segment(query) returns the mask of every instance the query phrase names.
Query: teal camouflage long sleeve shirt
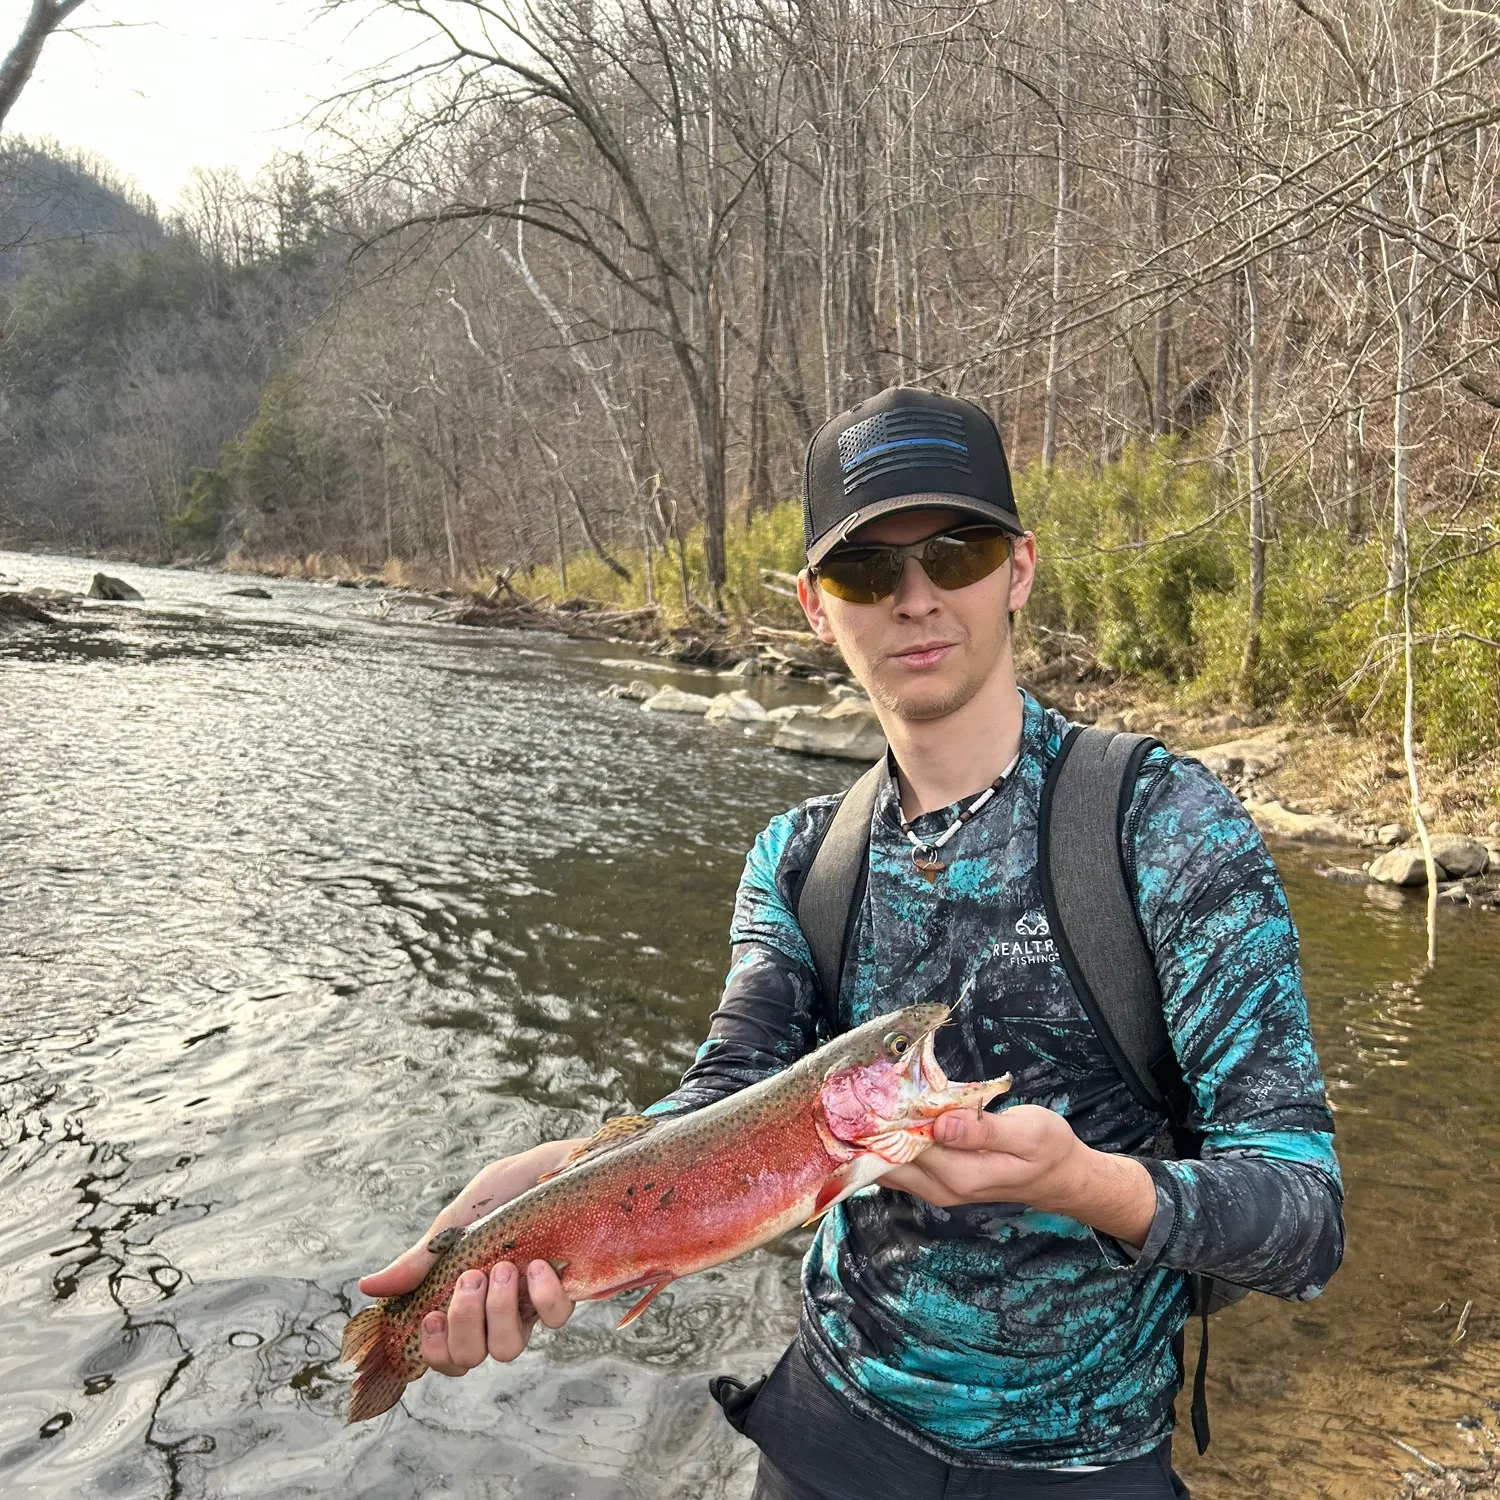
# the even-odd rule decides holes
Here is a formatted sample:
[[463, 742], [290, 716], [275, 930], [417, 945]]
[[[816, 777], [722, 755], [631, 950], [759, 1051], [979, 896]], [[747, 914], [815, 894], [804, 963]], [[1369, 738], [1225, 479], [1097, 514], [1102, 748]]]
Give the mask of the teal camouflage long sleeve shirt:
[[[945, 1208], [876, 1185], [827, 1214], [804, 1261], [801, 1340], [813, 1366], [858, 1409], [946, 1460], [974, 1466], [1038, 1468], [1119, 1462], [1151, 1450], [1168, 1434], [1181, 1373], [1172, 1344], [1189, 1308], [1185, 1273], [1206, 1273], [1286, 1299], [1317, 1296], [1343, 1255], [1342, 1194], [1324, 1086], [1310, 1033], [1294, 929], [1281, 884], [1264, 844], [1236, 798], [1198, 763], [1155, 749], [1142, 766], [1124, 838], [1139, 918], [1157, 967], [1169, 1031], [1192, 1097], [1191, 1125], [1205, 1137], [1201, 1160], [1148, 1158], [1162, 1121], [1133, 1099], [1088, 1021], [1049, 935], [1036, 866], [1042, 784], [1069, 725], [1026, 697], [1021, 757], [996, 799], [946, 846], [947, 870], [935, 886], [914, 869], [889, 772], [872, 821], [869, 879], [833, 1015], [820, 1004], [809, 951], [794, 914], [794, 894], [838, 799], [816, 798], [773, 820], [750, 852], [735, 906], [730, 972], [707, 1039], [678, 1089], [648, 1112], [692, 1110], [779, 1071], [834, 1032], [911, 1003], [967, 998], [938, 1037], [938, 1059], [954, 1079], [1015, 1076], [1003, 1108], [1022, 1101], [1059, 1110], [1088, 1146], [1143, 1156], [1157, 1186], [1157, 1215], [1138, 1255], [1071, 1219], [1010, 1202]], [[957, 806], [918, 819], [918, 836], [946, 829]]]

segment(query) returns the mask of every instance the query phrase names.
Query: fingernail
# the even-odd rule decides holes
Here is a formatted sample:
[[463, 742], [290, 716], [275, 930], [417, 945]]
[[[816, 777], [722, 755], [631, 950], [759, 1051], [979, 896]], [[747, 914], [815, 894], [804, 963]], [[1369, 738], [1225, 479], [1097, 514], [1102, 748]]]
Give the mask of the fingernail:
[[550, 1268], [547, 1262], [540, 1260], [534, 1260], [527, 1266], [527, 1271], [528, 1277], [539, 1275]]
[[491, 1271], [491, 1281], [497, 1281], [503, 1285], [508, 1285], [514, 1280], [516, 1273], [515, 1266], [508, 1262], [502, 1262]]
[[424, 1331], [435, 1334], [443, 1331], [445, 1324], [444, 1316], [439, 1312], [428, 1313], [423, 1323]]
[[463, 1274], [459, 1281], [459, 1286], [465, 1290], [472, 1291], [480, 1289], [485, 1283], [485, 1276], [477, 1271], [468, 1271]]

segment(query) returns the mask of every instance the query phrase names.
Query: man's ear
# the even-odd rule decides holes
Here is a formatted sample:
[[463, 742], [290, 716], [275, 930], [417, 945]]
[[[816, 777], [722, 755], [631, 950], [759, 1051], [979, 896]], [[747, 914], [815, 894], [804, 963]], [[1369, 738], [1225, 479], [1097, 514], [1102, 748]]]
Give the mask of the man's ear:
[[1036, 564], [1036, 540], [1034, 534], [1028, 533], [1013, 540], [1011, 551], [1011, 572], [1009, 596], [1007, 608], [1012, 612], [1022, 609], [1028, 600], [1033, 586]]
[[821, 591], [805, 567], [798, 575], [797, 582], [798, 599], [811, 628], [825, 644], [836, 645], [836, 639], [824, 608]]

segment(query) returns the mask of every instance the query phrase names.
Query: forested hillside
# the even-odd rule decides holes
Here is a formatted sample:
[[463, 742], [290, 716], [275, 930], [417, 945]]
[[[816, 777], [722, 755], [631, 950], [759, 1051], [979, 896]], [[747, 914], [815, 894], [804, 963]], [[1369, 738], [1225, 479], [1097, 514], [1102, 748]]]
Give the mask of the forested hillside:
[[[823, 417], [894, 381], [970, 394], [999, 418], [1050, 561], [1034, 621], [1083, 636], [1104, 664], [1229, 698], [1398, 723], [1409, 583], [1419, 728], [1450, 755], [1492, 744], [1500, 712], [1500, 523], [1492, 445], [1500, 412], [1500, 26], [1486, 14], [1407, 0], [1089, 3], [972, 6], [633, 0], [619, 8], [537, 2], [503, 14], [474, 0], [432, 0], [432, 50], [357, 94], [331, 120], [342, 143], [324, 181], [286, 160], [253, 184], [209, 174], [170, 220], [112, 193], [118, 226], [51, 235], [6, 254], [2, 535], [24, 545], [338, 561], [376, 571], [393, 558], [456, 578], [567, 563], [573, 587], [690, 609], [780, 607], [758, 570], [795, 564], [795, 521], [742, 528], [797, 491], [802, 444]], [[108, 185], [73, 167], [79, 205]]]

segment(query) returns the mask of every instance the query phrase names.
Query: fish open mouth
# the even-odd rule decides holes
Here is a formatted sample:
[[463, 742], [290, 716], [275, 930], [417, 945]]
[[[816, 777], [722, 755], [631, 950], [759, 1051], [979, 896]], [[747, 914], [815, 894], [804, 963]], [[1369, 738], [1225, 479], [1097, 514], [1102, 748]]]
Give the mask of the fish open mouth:
[[990, 1101], [1009, 1090], [1012, 1076], [1007, 1074], [998, 1079], [956, 1084], [950, 1081], [936, 1058], [935, 1041], [938, 1026], [933, 1026], [898, 1067], [907, 1086], [903, 1091], [904, 1099], [918, 1117], [929, 1121], [950, 1109], [965, 1108], [983, 1109]]
[[892, 1029], [884, 1035], [881, 1055], [846, 1068], [831, 1071], [824, 1080], [818, 1128], [829, 1154], [844, 1161], [864, 1151], [893, 1165], [911, 1161], [932, 1142], [933, 1123], [942, 1114], [955, 1109], [979, 1110], [1010, 1087], [1010, 1076], [968, 1083], [952, 1083], [935, 1056], [935, 1035], [950, 1013], [939, 1005], [925, 1005], [894, 1013], [887, 1021]]

